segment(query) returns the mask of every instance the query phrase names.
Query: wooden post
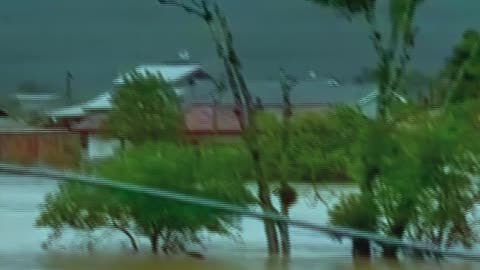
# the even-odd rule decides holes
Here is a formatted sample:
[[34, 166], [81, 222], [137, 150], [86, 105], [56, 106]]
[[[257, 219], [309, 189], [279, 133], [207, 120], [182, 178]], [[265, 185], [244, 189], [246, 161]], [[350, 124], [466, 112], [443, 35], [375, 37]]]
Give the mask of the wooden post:
[[73, 80], [73, 76], [70, 71], [67, 71], [66, 74], [66, 80], [65, 91], [66, 105], [72, 105], [73, 101], [72, 100], [72, 94], [71, 81]]

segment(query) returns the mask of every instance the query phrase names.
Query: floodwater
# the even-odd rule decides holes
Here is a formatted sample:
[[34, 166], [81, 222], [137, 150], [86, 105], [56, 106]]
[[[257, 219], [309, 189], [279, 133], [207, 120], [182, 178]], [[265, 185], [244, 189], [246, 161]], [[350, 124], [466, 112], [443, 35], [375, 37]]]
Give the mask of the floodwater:
[[[60, 242], [57, 249], [46, 251], [42, 249], [42, 243], [48, 238], [49, 230], [34, 228], [34, 222], [46, 194], [56, 189], [58, 182], [49, 179], [26, 176], [0, 175], [0, 269], [140, 269], [304, 269], [411, 269], [412, 265], [405, 268], [387, 268], [386, 262], [378, 262], [371, 268], [364, 265], [355, 268], [350, 255], [350, 241], [339, 242], [325, 235], [301, 229], [291, 228], [292, 258], [287, 267], [276, 260], [266, 261], [266, 244], [264, 239], [262, 222], [249, 218], [244, 218], [241, 223], [242, 228], [239, 239], [228, 239], [212, 236], [206, 238], [206, 261], [163, 259], [124, 255], [129, 253], [122, 249], [105, 251], [105, 247], [120, 247], [126, 242], [123, 237], [116, 235], [99, 235], [95, 240], [97, 249], [90, 253], [80, 253], [74, 244], [80, 242], [79, 233], [67, 232]], [[297, 185], [302, 198], [291, 211], [292, 218], [319, 223], [327, 223], [327, 209], [323, 203], [316, 202], [308, 185]], [[343, 186], [322, 187], [321, 196], [328, 201], [333, 201], [336, 196], [332, 192], [353, 191], [353, 187]], [[450, 265], [446, 267], [434, 264], [423, 267], [415, 266], [416, 269], [457, 269]], [[458, 269], [476, 269], [473, 264], [458, 263]], [[146, 255], [149, 247], [143, 246]], [[121, 256], [117, 257], [120, 251]]]

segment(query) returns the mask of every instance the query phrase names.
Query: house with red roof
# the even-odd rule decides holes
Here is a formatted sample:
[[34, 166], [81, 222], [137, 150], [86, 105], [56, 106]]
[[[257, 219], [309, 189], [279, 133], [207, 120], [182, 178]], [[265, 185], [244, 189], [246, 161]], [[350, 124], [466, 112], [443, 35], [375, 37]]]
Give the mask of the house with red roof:
[[[141, 65], [136, 67], [129, 73], [121, 74], [113, 80], [113, 88], [122, 84], [124, 79], [129, 77], [134, 72], [141, 75], [151, 75], [161, 77], [171, 84], [181, 100], [185, 115], [185, 131], [187, 136], [193, 140], [214, 136], [219, 137], [238, 137], [241, 133], [241, 126], [235, 111], [235, 104], [232, 94], [228, 91], [217, 92], [216, 85], [199, 64], [193, 63], [164, 63], [156, 65]], [[67, 128], [72, 132], [81, 134], [86, 156], [91, 159], [101, 158], [112, 155], [121, 146], [118, 140], [105, 138], [99, 135], [99, 130], [107, 118], [107, 114], [112, 108], [112, 97], [116, 90], [109, 90], [100, 93], [94, 98], [83, 103], [50, 111], [46, 114], [53, 120], [54, 126]], [[338, 104], [354, 104], [364, 96], [375, 90], [375, 86], [370, 84], [359, 85], [355, 84], [333, 83], [329, 80], [310, 79], [297, 82], [291, 93], [291, 102], [295, 113], [312, 112], [322, 112], [329, 109]], [[282, 117], [282, 95], [280, 83], [274, 80], [247, 81], [252, 97], [262, 104], [263, 110]]]

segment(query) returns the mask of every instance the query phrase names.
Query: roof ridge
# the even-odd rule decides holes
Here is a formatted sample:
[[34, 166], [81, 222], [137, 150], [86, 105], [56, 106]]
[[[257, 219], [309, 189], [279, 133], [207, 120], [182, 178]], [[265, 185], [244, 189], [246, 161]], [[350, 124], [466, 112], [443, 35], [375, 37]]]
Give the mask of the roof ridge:
[[196, 65], [194, 66], [200, 65], [198, 66], [202, 65], [198, 62], [162, 62], [158, 63], [146, 63], [138, 64], [134, 67], [147, 66], [191, 66]]

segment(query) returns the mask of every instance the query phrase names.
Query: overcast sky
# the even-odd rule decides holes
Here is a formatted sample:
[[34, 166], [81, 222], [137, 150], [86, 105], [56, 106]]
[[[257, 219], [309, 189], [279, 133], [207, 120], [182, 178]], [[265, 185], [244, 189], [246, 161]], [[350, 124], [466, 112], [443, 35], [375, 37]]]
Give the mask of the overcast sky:
[[[120, 70], [142, 63], [155, 63], [167, 60], [177, 60], [177, 50], [188, 49], [194, 59], [211, 68], [215, 68], [215, 54], [210, 45], [208, 36], [201, 22], [174, 8], [161, 7], [153, 0], [2, 0], [0, 11], [0, 93], [4, 94], [14, 91], [19, 83], [32, 80], [49, 86], [55, 91], [63, 91], [65, 70], [70, 69], [75, 77], [74, 88], [76, 97], [89, 97], [109, 87], [112, 79]], [[262, 79], [275, 76], [280, 64], [295, 74], [306, 74], [307, 70], [314, 69], [320, 74], [330, 74], [342, 77], [349, 77], [358, 73], [361, 68], [372, 64], [375, 60], [363, 26], [358, 23], [349, 23], [335, 15], [332, 11], [315, 6], [304, 0], [218, 0], [229, 16], [240, 54], [243, 60], [248, 77]], [[444, 62], [452, 47], [467, 27], [480, 29], [480, 0], [427, 0], [421, 10], [417, 21], [421, 31], [415, 55], [414, 68], [433, 73]]]

